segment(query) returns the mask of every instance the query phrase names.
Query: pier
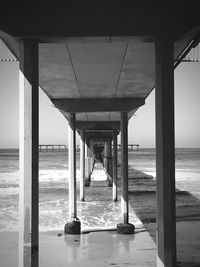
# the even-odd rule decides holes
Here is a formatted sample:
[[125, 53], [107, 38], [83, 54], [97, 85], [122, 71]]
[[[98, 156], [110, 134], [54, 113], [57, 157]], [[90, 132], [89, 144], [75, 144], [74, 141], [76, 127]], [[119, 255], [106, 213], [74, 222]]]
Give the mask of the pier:
[[67, 151], [67, 146], [62, 144], [57, 144], [59, 145], [55, 144], [41, 144], [43, 145], [39, 145], [39, 152], [46, 151], [44, 152], [49, 152], [49, 151], [53, 152], [57, 151], [55, 152], [60, 152], [64, 150], [65, 151]]
[[[41, 144], [43, 145], [39, 145], [39, 152], [45, 151], [46, 152], [51, 152], [49, 151], [53, 152], [58, 151], [56, 152], [66, 151], [68, 150], [67, 145], [59, 144]], [[133, 150], [135, 150], [132, 148], [136, 147], [136, 151], [139, 151], [139, 144], [128, 144], [128, 149]], [[121, 144], [117, 144], [117, 148], [120, 149], [121, 149]], [[80, 148], [77, 144], [76, 149], [78, 151], [80, 151]]]
[[[85, 187], [90, 185], [90, 176], [93, 164], [94, 146], [104, 146], [104, 165], [112, 192], [113, 201], [118, 201], [118, 161], [118, 149], [120, 146], [121, 166], [121, 182], [120, 186], [121, 196], [121, 222], [116, 225], [117, 233], [134, 234], [134, 227], [129, 221], [128, 176], [128, 149], [139, 148], [138, 144], [128, 144], [128, 122], [140, 107], [144, 105], [147, 97], [155, 88], [156, 154], [156, 176], [158, 180], [156, 191], [157, 226], [156, 251], [157, 267], [175, 267], [177, 262], [176, 251], [175, 160], [174, 127], [174, 70], [186, 57], [190, 50], [198, 45], [200, 38], [199, 19], [199, 4], [183, 5], [177, 1], [158, 4], [142, 0], [129, 4], [116, 4], [109, 8], [99, 1], [97, 5], [92, 5], [88, 9], [85, 3], [77, 5], [68, 3], [55, 5], [40, 3], [39, 7], [33, 1], [27, 6], [16, 5], [12, 8], [10, 4], [2, 9], [0, 28], [0, 37], [13, 54], [8, 56], [8, 62], [19, 61], [19, 98], [20, 114], [19, 118], [20, 144], [19, 221], [19, 248], [18, 267], [39, 267], [39, 161], [38, 152], [43, 150], [48, 151], [66, 149], [66, 145], [39, 145], [39, 86], [46, 94], [52, 103], [60, 112], [68, 124], [69, 180], [69, 206], [65, 209], [69, 210], [70, 219], [63, 226], [63, 232], [67, 234], [81, 234], [81, 222], [78, 218], [76, 187], [76, 131], [80, 137], [80, 183], [81, 201], [85, 200]], [[133, 255], [139, 250], [124, 246], [124, 255]], [[58, 251], [52, 242], [50, 251], [51, 256]], [[120, 132], [121, 145], [117, 144], [117, 137]], [[74, 255], [72, 250], [69, 254], [74, 261]], [[140, 248], [141, 252], [146, 254], [145, 249]], [[63, 266], [67, 265], [62, 257]], [[4, 57], [1, 62], [7, 62]], [[94, 261], [88, 265], [95, 265]], [[135, 266], [144, 266], [142, 263]], [[134, 260], [130, 259], [130, 265]], [[97, 248], [99, 244], [95, 241]], [[110, 256], [112, 251], [108, 250]], [[104, 254], [99, 257], [104, 258]]]
[[[134, 147], [136, 147], [136, 151], [139, 151], [139, 144], [128, 144], [128, 149], [133, 150], [134, 150]], [[121, 144], [118, 144], [117, 147], [119, 149], [121, 149]]]

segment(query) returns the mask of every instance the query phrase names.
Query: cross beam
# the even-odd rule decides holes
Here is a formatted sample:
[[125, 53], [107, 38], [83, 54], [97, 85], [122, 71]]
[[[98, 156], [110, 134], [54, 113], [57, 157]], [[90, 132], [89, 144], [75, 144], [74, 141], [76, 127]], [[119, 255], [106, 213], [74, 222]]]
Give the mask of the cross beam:
[[73, 113], [97, 112], [117, 112], [122, 111], [129, 112], [145, 104], [145, 99], [141, 98], [68, 98], [54, 99], [52, 98], [51, 100], [54, 105], [59, 109], [66, 112]]
[[84, 131], [91, 130], [120, 130], [120, 121], [76, 121], [76, 127], [78, 131], [81, 130], [86, 130]]

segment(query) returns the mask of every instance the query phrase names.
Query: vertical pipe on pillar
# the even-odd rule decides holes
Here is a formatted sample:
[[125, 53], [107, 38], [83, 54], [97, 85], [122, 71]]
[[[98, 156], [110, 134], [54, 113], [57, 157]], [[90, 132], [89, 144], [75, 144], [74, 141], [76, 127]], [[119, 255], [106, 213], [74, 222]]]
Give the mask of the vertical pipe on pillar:
[[175, 202], [175, 168], [174, 145], [174, 73], [173, 60], [174, 56], [173, 47], [173, 41], [169, 38], [164, 38], [156, 40], [156, 91], [155, 89], [156, 97], [156, 166], [157, 188], [157, 262], [158, 266], [166, 266], [171, 267], [176, 265], [176, 225]]
[[84, 130], [81, 131], [80, 142], [80, 199], [81, 201], [85, 201], [85, 134]]
[[19, 92], [19, 110], [20, 108], [19, 116], [20, 124], [19, 145], [20, 149], [19, 158], [20, 175], [19, 188], [19, 258], [18, 256], [19, 266], [25, 267], [38, 266], [38, 256], [39, 244], [38, 231], [39, 197], [38, 192], [39, 188], [38, 169], [38, 158], [39, 154], [38, 147], [39, 126], [38, 119], [39, 108], [38, 89], [38, 43], [36, 42], [27, 40], [27, 41], [20, 41], [20, 55]]
[[122, 182], [122, 191], [121, 202], [123, 223], [127, 224], [129, 223], [129, 219], [128, 200], [128, 134], [127, 130], [128, 124], [127, 112], [121, 112], [121, 156]]
[[117, 193], [117, 186], [118, 170], [118, 163], [117, 146], [117, 132], [116, 129], [113, 133], [113, 201], [117, 201], [118, 200]]
[[69, 214], [72, 219], [75, 218], [76, 218], [77, 214], [76, 205], [76, 140], [75, 121], [75, 115], [74, 113], [70, 113], [69, 116], [68, 135], [68, 141], [69, 147], [68, 151], [69, 155]]

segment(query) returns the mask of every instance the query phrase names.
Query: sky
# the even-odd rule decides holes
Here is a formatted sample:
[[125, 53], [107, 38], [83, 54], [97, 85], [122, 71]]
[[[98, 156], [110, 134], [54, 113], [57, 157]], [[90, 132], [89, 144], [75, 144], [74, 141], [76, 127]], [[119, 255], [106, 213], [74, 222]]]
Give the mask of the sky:
[[[200, 147], [200, 122], [199, 118], [200, 110], [200, 106], [199, 102], [200, 98], [200, 63], [185, 63], [181, 63], [175, 71], [175, 147]], [[19, 143], [19, 92], [18, 81], [19, 67], [18, 62], [0, 62], [0, 148], [17, 148]], [[52, 104], [42, 90], [40, 90], [39, 101], [40, 102], [39, 107], [40, 111], [39, 120], [40, 120], [39, 125], [40, 130], [39, 134], [40, 138], [40, 144], [67, 144], [67, 121], [62, 115]], [[146, 100], [145, 105], [139, 108], [133, 117], [129, 121], [128, 136], [129, 144], [138, 144], [142, 147], [155, 147], [155, 95], [153, 91]]]

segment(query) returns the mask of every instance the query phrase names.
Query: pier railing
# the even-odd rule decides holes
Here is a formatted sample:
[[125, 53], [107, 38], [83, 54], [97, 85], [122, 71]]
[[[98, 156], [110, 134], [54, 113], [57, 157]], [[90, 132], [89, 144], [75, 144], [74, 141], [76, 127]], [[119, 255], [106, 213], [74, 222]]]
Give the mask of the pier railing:
[[[41, 144], [43, 145], [39, 145], [39, 152], [57, 152], [66, 151], [68, 150], [67, 145], [59, 144]], [[139, 144], [128, 144], [128, 149], [133, 150], [135, 146], [137, 151], [139, 150]], [[118, 149], [121, 149], [121, 144], [118, 144]], [[77, 151], [81, 150], [80, 149], [78, 145], [77, 146]]]
[[[128, 149], [133, 150], [134, 150], [134, 147], [136, 147], [137, 152], [139, 149], [139, 144], [128, 144]], [[116, 145], [118, 146], [118, 149], [121, 149], [121, 144]]]
[[51, 152], [49, 151], [54, 152], [56, 151], [60, 152], [64, 150], [65, 151], [67, 151], [67, 146], [62, 144], [57, 144], [59, 145], [55, 144], [47, 144], [43, 145], [39, 145], [39, 152], [45, 151], [46, 152]]

